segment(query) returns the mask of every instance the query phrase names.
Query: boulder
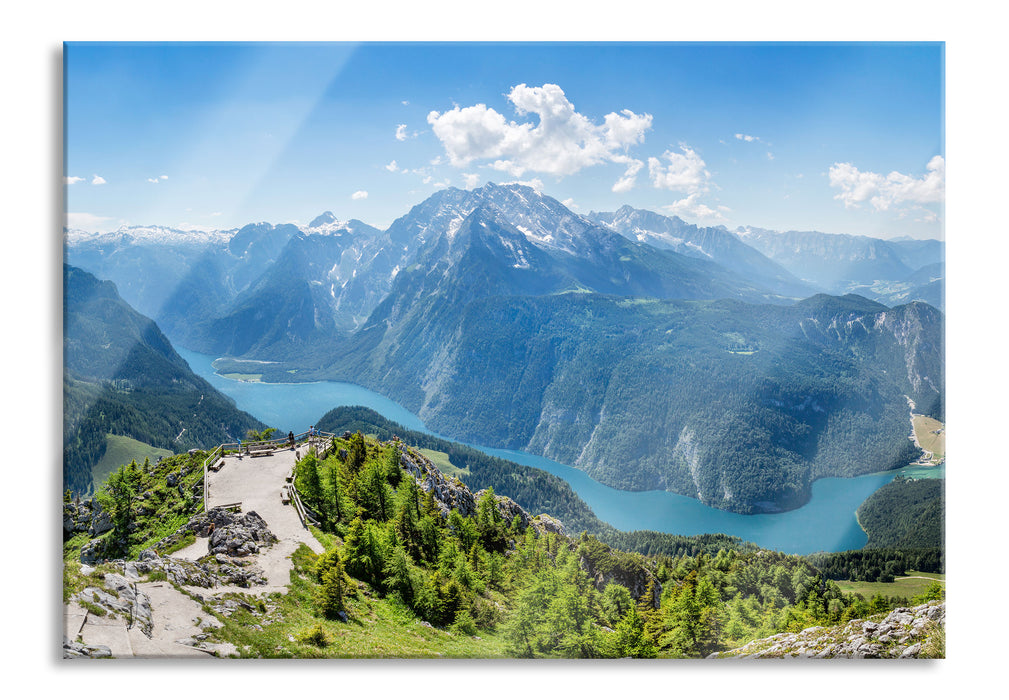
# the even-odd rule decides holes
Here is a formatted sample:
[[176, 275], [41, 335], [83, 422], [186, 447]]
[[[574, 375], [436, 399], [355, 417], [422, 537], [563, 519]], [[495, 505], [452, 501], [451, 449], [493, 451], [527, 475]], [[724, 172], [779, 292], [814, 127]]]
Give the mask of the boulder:
[[269, 530], [265, 521], [253, 510], [235, 517], [221, 526], [215, 527], [210, 535], [209, 548], [210, 554], [225, 554], [231, 556], [244, 556], [259, 552], [260, 548], [268, 546], [278, 541], [277, 537]]

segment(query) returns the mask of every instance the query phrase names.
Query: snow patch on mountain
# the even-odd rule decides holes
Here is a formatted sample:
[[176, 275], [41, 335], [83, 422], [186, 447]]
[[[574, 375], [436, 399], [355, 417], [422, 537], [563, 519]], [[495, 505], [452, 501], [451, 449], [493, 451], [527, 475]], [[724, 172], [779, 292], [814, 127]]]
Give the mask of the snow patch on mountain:
[[86, 243], [189, 244], [226, 243], [237, 233], [238, 229], [223, 230], [215, 229], [191, 228], [182, 229], [163, 226], [123, 226], [113, 231], [105, 232], [90, 232], [79, 229], [64, 229], [67, 243], [73, 245]]

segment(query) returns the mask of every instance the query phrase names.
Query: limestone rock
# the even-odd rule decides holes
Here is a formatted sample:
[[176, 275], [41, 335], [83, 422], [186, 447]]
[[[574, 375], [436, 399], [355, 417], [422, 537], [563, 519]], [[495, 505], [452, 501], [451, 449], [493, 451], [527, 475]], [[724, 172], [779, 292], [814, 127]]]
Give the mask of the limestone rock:
[[912, 608], [899, 608], [892, 611], [883, 619], [878, 621], [853, 620], [842, 626], [808, 628], [798, 633], [784, 633], [750, 643], [732, 651], [714, 654], [719, 658], [732, 657], [759, 658], [782, 658], [796, 656], [820, 658], [867, 658], [912, 659], [921, 657], [930, 631], [934, 625], [945, 627], [945, 602], [932, 601]]
[[103, 645], [88, 645], [78, 642], [69, 640], [64, 636], [63, 643], [63, 658], [112, 658], [110, 647]]
[[265, 521], [253, 510], [235, 517], [229, 522], [220, 527], [216, 527], [210, 535], [209, 550], [211, 554], [226, 554], [230, 556], [243, 556], [259, 552], [260, 548], [268, 546], [278, 541], [277, 537], [269, 530]]

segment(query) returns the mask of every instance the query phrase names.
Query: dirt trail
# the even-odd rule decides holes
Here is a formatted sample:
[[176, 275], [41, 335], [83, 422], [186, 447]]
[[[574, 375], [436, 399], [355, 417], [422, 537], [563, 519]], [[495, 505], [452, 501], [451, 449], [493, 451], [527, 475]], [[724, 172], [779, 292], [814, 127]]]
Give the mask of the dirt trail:
[[[242, 512], [256, 511], [280, 541], [247, 558], [263, 570], [268, 584], [250, 588], [219, 586], [211, 589], [192, 587], [186, 589], [208, 600], [232, 591], [247, 594], [266, 594], [286, 591], [290, 580], [291, 556], [302, 542], [319, 554], [324, 548], [303, 525], [294, 507], [281, 502], [281, 492], [298, 456], [305, 453], [306, 445], [300, 445], [298, 450], [284, 449], [267, 456], [228, 456], [220, 471], [208, 473], [208, 509], [220, 505], [240, 503]], [[166, 582], [145, 582], [134, 579], [138, 590], [149, 597], [153, 614], [152, 638], [148, 638], [137, 626], [130, 628], [122, 618], [108, 619], [88, 613], [77, 603], [67, 604], [65, 612], [65, 636], [71, 640], [81, 638], [85, 644], [107, 646], [115, 657], [194, 657], [211, 658], [212, 651], [224, 657], [237, 651], [229, 645], [208, 645], [206, 650], [197, 649], [193, 638], [220, 624], [216, 619], [206, 614], [198, 603]], [[209, 538], [197, 538], [195, 543], [173, 554], [171, 558], [195, 560], [207, 554]]]

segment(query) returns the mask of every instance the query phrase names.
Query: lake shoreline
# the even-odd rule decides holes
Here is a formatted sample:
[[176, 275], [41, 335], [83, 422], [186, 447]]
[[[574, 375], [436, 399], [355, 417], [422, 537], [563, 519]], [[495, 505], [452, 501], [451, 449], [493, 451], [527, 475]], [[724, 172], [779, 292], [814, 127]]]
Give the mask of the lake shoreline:
[[237, 381], [216, 373], [215, 358], [188, 350], [179, 350], [195, 372], [236, 401], [238, 407], [282, 432], [315, 424], [326, 412], [339, 406], [363, 405], [408, 429], [463, 444], [488, 454], [548, 472], [565, 480], [599, 519], [622, 531], [649, 530], [681, 535], [720, 533], [736, 536], [762, 547], [795, 554], [809, 554], [820, 551], [844, 551], [863, 548], [868, 539], [854, 515], [860, 503], [911, 465], [854, 477], [821, 477], [811, 484], [808, 503], [796, 509], [774, 513], [740, 514], [708, 507], [693, 498], [666, 491], [622, 491], [597, 482], [580, 470], [531, 453], [470, 444], [430, 431], [417, 416], [385, 396], [353, 383], [322, 380], [307, 382], [259, 382]]

